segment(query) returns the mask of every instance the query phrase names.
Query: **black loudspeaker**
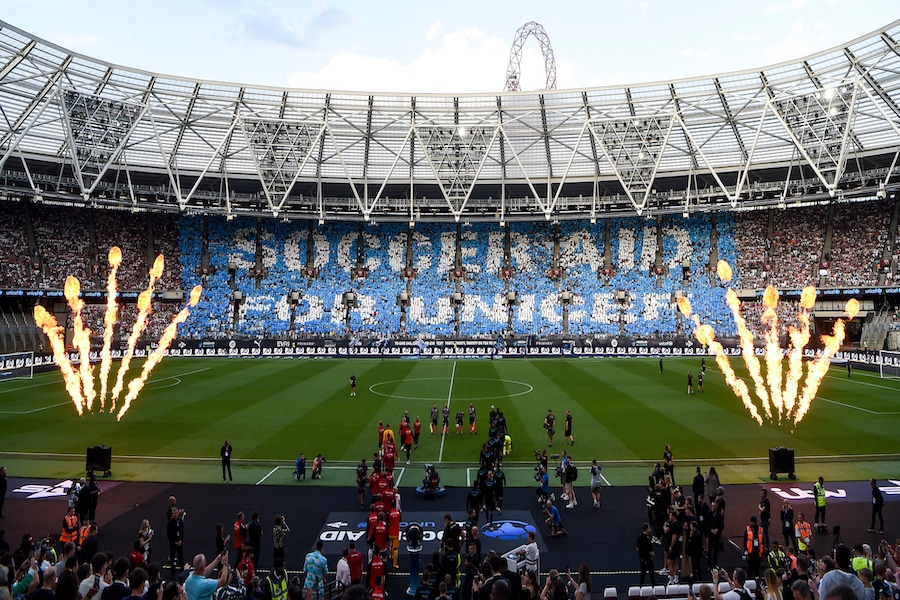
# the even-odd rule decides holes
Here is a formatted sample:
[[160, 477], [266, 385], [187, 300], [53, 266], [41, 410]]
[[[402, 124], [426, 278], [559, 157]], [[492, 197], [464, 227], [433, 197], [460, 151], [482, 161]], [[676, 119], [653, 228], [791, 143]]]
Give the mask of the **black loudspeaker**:
[[774, 480], [778, 480], [777, 473], [787, 473], [790, 480], [796, 479], [795, 470], [795, 458], [794, 449], [782, 447], [769, 448], [769, 460], [770, 478]]
[[111, 447], [103, 445], [95, 445], [97, 446], [88, 447], [86, 451], [86, 472], [102, 473], [105, 478], [111, 476]]

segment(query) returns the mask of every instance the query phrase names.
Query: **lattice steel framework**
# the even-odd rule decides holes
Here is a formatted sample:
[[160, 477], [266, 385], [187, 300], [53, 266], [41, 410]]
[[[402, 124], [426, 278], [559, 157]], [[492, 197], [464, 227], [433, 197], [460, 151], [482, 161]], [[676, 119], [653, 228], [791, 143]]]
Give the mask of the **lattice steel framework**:
[[622, 87], [451, 95], [363, 93], [256, 87], [147, 73], [75, 54], [0, 21], [0, 196], [14, 194], [73, 204], [300, 219], [393, 220], [491, 220], [557, 219], [738, 209], [873, 196], [895, 191], [900, 143], [900, 24], [899, 20], [874, 33], [797, 61], [717, 76]]

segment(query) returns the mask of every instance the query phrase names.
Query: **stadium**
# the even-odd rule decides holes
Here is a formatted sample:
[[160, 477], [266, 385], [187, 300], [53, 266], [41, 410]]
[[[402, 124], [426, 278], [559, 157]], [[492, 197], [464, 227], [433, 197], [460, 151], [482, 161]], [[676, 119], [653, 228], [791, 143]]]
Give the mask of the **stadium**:
[[[900, 104], [899, 22], [815, 55], [755, 70], [634, 86], [521, 92], [513, 69], [505, 92], [457, 95], [360, 93], [249, 86], [150, 73], [79, 55], [0, 21], [0, 216], [1, 404], [7, 425], [0, 451], [14, 485], [6, 540], [58, 528], [69, 483], [84, 474], [84, 448], [113, 448], [109, 511], [102, 522], [115, 551], [126, 555], [145, 505], [158, 516], [174, 491], [199, 513], [187, 545], [198, 550], [215, 523], [254, 503], [267, 518], [296, 504], [292, 570], [317, 539], [352, 540], [356, 503], [351, 488], [356, 462], [372, 453], [375, 427], [418, 412], [426, 426], [431, 405], [478, 408], [482, 436], [428, 435], [403, 473], [415, 483], [423, 464], [437, 464], [450, 493], [442, 506], [409, 496], [408, 512], [427, 523], [463, 506], [494, 404], [505, 410], [515, 446], [507, 468], [509, 521], [485, 546], [505, 553], [523, 523], [544, 525], [533, 495], [534, 454], [550, 442], [540, 424], [549, 406], [561, 416], [572, 407], [582, 473], [594, 457], [604, 464], [606, 521], [598, 526], [590, 509], [568, 511], [569, 544], [541, 539], [541, 552], [558, 567], [588, 561], [615, 596], [638, 583], [631, 543], [646, 515], [644, 486], [666, 443], [675, 448], [683, 486], [694, 466], [715, 466], [734, 488], [727, 534], [738, 546], [761, 483], [775, 487], [779, 472], [811, 482], [824, 473], [847, 539], [879, 545], [880, 537], [863, 535], [871, 502], [868, 479], [896, 478], [900, 323], [898, 316]], [[747, 354], [762, 356], [775, 343], [778, 357], [762, 369], [771, 382], [799, 328], [810, 334], [798, 357], [833, 364], [806, 419], [775, 416], [755, 424], [732, 391], [755, 376]], [[65, 362], [98, 368], [104, 355], [145, 376], [115, 419], [103, 393], [73, 407], [56, 367]], [[298, 453], [328, 457], [327, 476], [298, 490], [291, 472]], [[217, 449], [225, 437], [235, 443], [237, 486], [220, 492]], [[812, 512], [809, 482], [778, 490]], [[899, 527], [892, 479], [885, 488], [889, 536]], [[766, 452], [791, 446], [790, 469], [773, 469]], [[685, 376], [707, 370], [706, 387], [685, 395]], [[694, 336], [700, 322], [713, 328], [720, 351]], [[729, 304], [731, 295], [739, 300], [751, 341], [747, 342]], [[816, 539], [820, 555], [841, 535], [838, 528]], [[596, 549], [596, 531], [624, 542]], [[35, 320], [41, 309], [61, 325], [58, 331]], [[359, 397], [347, 398], [349, 377], [360, 377]], [[107, 324], [108, 298], [117, 298], [117, 319]], [[644, 593], [684, 598], [686, 588]], [[121, 248], [122, 262], [112, 267], [111, 247]], [[767, 301], [767, 286], [780, 294], [777, 307]], [[733, 381], [722, 375], [728, 362], [738, 371]], [[721, 263], [732, 266], [733, 278], [722, 278]], [[81, 285], [70, 298], [68, 275]], [[687, 299], [696, 320], [678, 306]], [[723, 564], [741, 564], [738, 551]], [[802, 295], [816, 287], [812, 305]]]

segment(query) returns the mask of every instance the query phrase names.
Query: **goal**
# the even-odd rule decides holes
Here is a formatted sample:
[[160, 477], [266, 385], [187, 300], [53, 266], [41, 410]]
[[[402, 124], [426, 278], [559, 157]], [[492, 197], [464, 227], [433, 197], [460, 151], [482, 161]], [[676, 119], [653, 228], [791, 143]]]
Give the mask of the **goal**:
[[879, 373], [881, 378], [900, 378], [900, 351], [889, 351], [883, 350], [878, 352], [878, 357]]
[[6, 354], [0, 354], [0, 382], [15, 379], [32, 379], [34, 370], [34, 351]]

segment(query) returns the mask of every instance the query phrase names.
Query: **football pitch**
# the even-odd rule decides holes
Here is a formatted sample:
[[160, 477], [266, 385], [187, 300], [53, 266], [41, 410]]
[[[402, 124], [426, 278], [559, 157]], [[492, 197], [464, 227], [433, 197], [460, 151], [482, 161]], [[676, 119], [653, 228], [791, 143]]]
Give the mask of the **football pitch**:
[[[857, 369], [849, 379], [844, 369], [835, 367], [826, 376], [806, 418], [797, 425], [756, 425], [709, 358], [704, 391], [686, 394], [687, 373], [700, 369], [700, 357], [666, 358], [662, 375], [656, 358], [454, 360], [241, 358], [171, 358], [163, 360], [120, 423], [106, 411], [79, 416], [56, 370], [0, 384], [0, 461], [12, 474], [65, 479], [83, 475], [85, 448], [100, 444], [112, 447], [112, 478], [131, 481], [220, 482], [219, 448], [227, 437], [234, 447], [233, 469], [236, 481], [247, 484], [296, 485], [292, 473], [296, 456], [322, 454], [327, 460], [323, 479], [302, 485], [352, 485], [355, 465], [362, 458], [372, 459], [379, 420], [396, 428], [405, 411], [422, 420], [422, 434], [408, 466], [402, 453], [398, 462], [400, 485], [415, 485], [422, 479], [424, 463], [435, 463], [445, 485], [469, 486], [488, 430], [488, 413], [493, 405], [504, 411], [514, 448], [503, 464], [510, 485], [533, 486], [534, 450], [546, 448], [552, 454], [566, 450], [573, 456], [587, 485], [587, 466], [596, 457], [609, 485], [642, 485], [669, 443], [675, 456], [677, 482], [688, 485], [696, 467], [715, 467], [724, 483], [768, 482], [768, 449], [783, 446], [795, 449], [799, 481], [896, 477], [900, 471], [900, 383]], [[445, 436], [429, 433], [430, 407], [450, 403], [451, 432]], [[472, 403], [478, 414], [478, 435], [455, 433], [454, 416]], [[549, 408], [557, 417], [556, 437], [551, 449], [542, 424]], [[563, 419], [567, 408], [573, 415], [574, 446], [564, 446]], [[358, 395], [350, 398], [349, 379], [354, 372], [358, 379]]]

